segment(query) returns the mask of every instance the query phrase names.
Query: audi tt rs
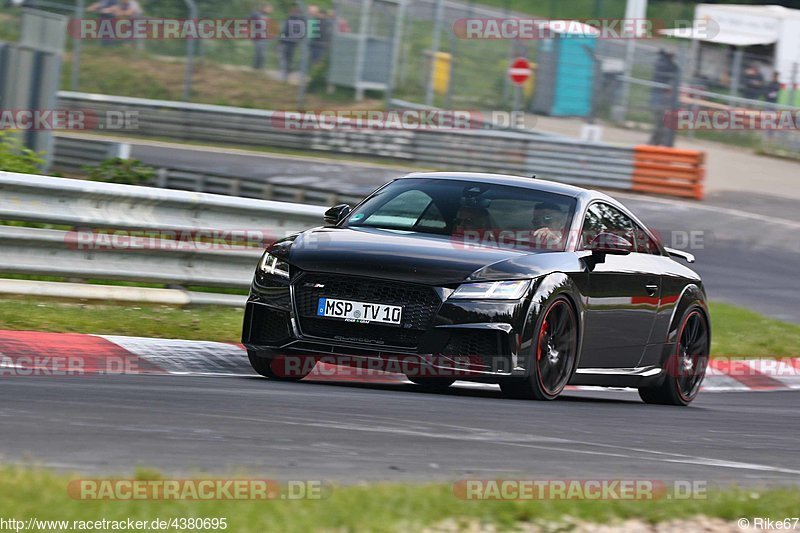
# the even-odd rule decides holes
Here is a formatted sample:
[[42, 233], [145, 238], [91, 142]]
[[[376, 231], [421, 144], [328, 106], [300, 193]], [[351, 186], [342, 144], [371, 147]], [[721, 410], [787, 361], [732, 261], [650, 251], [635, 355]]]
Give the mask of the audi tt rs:
[[621, 203], [601, 192], [532, 178], [472, 173], [415, 173], [387, 183], [354, 208], [340, 204], [325, 212], [325, 225], [294, 234], [269, 246], [257, 267], [246, 307], [242, 338], [252, 366], [261, 375], [276, 380], [301, 380], [321, 361], [339, 365], [402, 372], [420, 386], [442, 390], [457, 380], [498, 383], [505, 395], [553, 401], [569, 384], [636, 388], [647, 403], [687, 405], [697, 396], [707, 367], [710, 342], [710, 324], [705, 292], [699, 275], [674, 258], [693, 263], [690, 253], [665, 248], [655, 234]]

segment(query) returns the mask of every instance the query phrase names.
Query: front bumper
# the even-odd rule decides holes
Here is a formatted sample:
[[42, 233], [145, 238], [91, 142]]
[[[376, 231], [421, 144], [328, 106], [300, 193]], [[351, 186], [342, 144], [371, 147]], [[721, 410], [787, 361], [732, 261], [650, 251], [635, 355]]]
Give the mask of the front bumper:
[[394, 332], [386, 338], [403, 341], [396, 343], [388, 342], [369, 325], [358, 325], [362, 334], [354, 333], [352, 324], [323, 318], [330, 327], [321, 331], [315, 323], [314, 334], [309, 333], [309, 317], [298, 311], [297, 282], [304, 278], [294, 277], [291, 287], [266, 287], [255, 279], [246, 307], [242, 338], [243, 345], [265, 356], [284, 356], [313, 357], [346, 365], [363, 366], [380, 370], [423, 370], [438, 375], [480, 380], [522, 374], [525, 370], [519, 366], [519, 352], [527, 309], [527, 298], [512, 301], [446, 300], [451, 289], [434, 289], [440, 296], [429, 322], [424, 329], [413, 330], [414, 335], [400, 337]]

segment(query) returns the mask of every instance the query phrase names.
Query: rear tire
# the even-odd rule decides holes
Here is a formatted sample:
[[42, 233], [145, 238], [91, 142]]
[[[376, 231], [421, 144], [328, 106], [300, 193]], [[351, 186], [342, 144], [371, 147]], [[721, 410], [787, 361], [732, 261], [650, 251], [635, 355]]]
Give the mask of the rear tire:
[[288, 365], [285, 356], [266, 357], [253, 350], [247, 350], [249, 360], [253, 370], [262, 376], [275, 381], [295, 382], [299, 381], [308, 375], [315, 365], [300, 358], [298, 365]]
[[549, 401], [558, 397], [569, 381], [576, 365], [578, 340], [577, 335], [578, 330], [576, 314], [571, 304], [566, 297], [560, 296], [554, 299], [542, 314], [536, 326], [535, 342], [529, 365], [530, 369], [529, 375], [523, 378], [506, 378], [500, 382], [501, 391], [510, 398], [529, 399]]
[[644, 403], [662, 405], [687, 406], [696, 398], [705, 374], [709, 357], [710, 336], [707, 321], [699, 307], [693, 306], [688, 309], [682, 319], [675, 351], [667, 360], [664, 365], [665, 378], [661, 385], [654, 387], [642, 387], [638, 389], [639, 394]]

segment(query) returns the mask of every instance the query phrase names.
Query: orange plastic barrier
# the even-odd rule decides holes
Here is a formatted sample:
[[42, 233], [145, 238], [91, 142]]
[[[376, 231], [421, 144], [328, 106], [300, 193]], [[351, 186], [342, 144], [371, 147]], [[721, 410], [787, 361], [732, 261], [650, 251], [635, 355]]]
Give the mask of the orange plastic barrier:
[[665, 147], [645, 145], [635, 146], [634, 155], [634, 168], [632, 180], [634, 191], [685, 197], [701, 200], [703, 196], [703, 182], [705, 175], [705, 153], [700, 151], [676, 149]]

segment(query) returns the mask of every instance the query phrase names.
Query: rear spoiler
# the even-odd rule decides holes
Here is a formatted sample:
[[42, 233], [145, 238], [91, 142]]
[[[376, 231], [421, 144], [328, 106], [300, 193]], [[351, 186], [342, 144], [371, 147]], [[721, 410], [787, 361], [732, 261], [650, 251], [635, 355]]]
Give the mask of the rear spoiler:
[[695, 263], [695, 256], [692, 254], [684, 251], [671, 248], [665, 247], [665, 249], [670, 256], [677, 257], [684, 259], [688, 263]]

